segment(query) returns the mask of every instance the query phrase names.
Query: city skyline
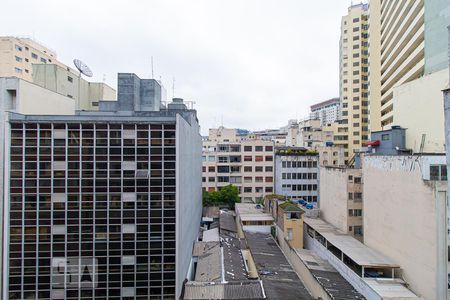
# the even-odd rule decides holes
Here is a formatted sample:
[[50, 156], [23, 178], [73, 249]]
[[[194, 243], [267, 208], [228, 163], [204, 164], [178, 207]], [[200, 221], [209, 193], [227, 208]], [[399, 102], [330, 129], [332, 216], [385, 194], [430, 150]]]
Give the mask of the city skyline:
[[[30, 36], [54, 49], [62, 62], [71, 66], [73, 58], [79, 58], [86, 62], [94, 72], [93, 80], [102, 82], [106, 76], [106, 83], [115, 87], [118, 72], [133, 72], [144, 78], [151, 78], [151, 60], [153, 55], [155, 80], [161, 76], [168, 98], [172, 97], [173, 78], [175, 78], [175, 96], [181, 96], [188, 101], [195, 101], [201, 123], [201, 133], [206, 136], [207, 129], [221, 125], [252, 130], [284, 126], [283, 121], [273, 115], [282, 115], [292, 119], [309, 115], [309, 105], [338, 96], [339, 56], [339, 29], [341, 15], [346, 14], [349, 2], [326, 1], [305, 3], [289, 1], [282, 4], [268, 1], [225, 2], [203, 1], [188, 4], [178, 1], [151, 2], [146, 4], [131, 2], [126, 8], [113, 1], [82, 5], [83, 1], [62, 6], [46, 1], [37, 4], [25, 1], [14, 1], [6, 4], [6, 8], [0, 12], [0, 35]], [[16, 22], [14, 16], [7, 11], [18, 11], [27, 22]], [[254, 111], [250, 117], [248, 111]]]

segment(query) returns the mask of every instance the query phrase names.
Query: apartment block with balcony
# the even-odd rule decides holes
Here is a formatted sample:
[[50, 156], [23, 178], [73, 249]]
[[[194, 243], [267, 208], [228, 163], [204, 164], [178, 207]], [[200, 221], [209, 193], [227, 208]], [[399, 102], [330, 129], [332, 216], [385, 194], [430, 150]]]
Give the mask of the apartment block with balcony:
[[[145, 81], [132, 74], [118, 74], [119, 101], [101, 102], [97, 112], [80, 112], [75, 115], [28, 115], [9, 113], [7, 127], [6, 169], [4, 237], [3, 299], [144, 299], [155, 298], [178, 299], [191, 262], [192, 246], [198, 235], [198, 225], [201, 219], [201, 140], [196, 112], [187, 108], [180, 99], [170, 103], [165, 110], [148, 108], [150, 91]], [[136, 93], [126, 93], [131, 85]]]
[[347, 16], [342, 17], [341, 26], [340, 53], [340, 97], [342, 105], [342, 119], [336, 124], [335, 133], [335, 145], [341, 145], [346, 149], [345, 154], [345, 160], [351, 159], [357, 149], [361, 148], [364, 142], [368, 139], [369, 129], [368, 75], [368, 4], [360, 4], [349, 7]]
[[304, 200], [310, 203], [317, 203], [319, 200], [319, 157], [317, 152], [309, 151], [305, 148], [283, 147], [277, 147], [275, 151], [275, 194], [282, 195], [291, 200]]
[[321, 126], [326, 124], [335, 122], [341, 118], [341, 104], [339, 98], [333, 98], [328, 100], [320, 102], [311, 106], [310, 109], [311, 110], [310, 117], [312, 119], [319, 119], [321, 122]]
[[262, 200], [264, 195], [273, 193], [274, 189], [274, 145], [273, 141], [258, 139], [237, 137], [235, 129], [218, 128], [220, 129], [211, 129], [208, 139], [203, 141], [203, 190], [208, 191], [215, 191], [230, 184], [237, 186], [240, 192], [242, 202], [252, 203]]

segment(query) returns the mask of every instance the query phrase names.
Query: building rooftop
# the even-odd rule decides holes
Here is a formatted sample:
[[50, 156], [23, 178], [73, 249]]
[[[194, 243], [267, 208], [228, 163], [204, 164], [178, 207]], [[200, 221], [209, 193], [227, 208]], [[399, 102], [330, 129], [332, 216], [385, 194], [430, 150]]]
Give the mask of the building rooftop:
[[340, 103], [340, 99], [338, 98], [331, 98], [333, 99], [326, 100], [315, 104], [311, 106], [310, 107], [311, 111], [314, 111], [321, 108], [325, 107], [329, 105], [335, 104], [339, 104]]
[[205, 242], [214, 242], [212, 241], [218, 242], [219, 240], [219, 228], [212, 228], [214, 229], [207, 230], [203, 232], [203, 236], [202, 240]]
[[387, 257], [367, 246], [351, 236], [344, 233], [328, 223], [318, 218], [311, 218], [305, 217], [304, 222], [325, 238], [327, 241], [337, 248], [354, 261], [358, 265], [366, 267], [382, 267], [399, 268], [400, 266]]
[[204, 282], [220, 282], [221, 280], [222, 269], [221, 266], [221, 259], [220, 242], [198, 242], [194, 244], [194, 248], [193, 255], [198, 257], [197, 268], [195, 274], [195, 281]]
[[332, 299], [365, 299], [359, 292], [355, 290], [351, 284], [343, 277], [341, 276], [339, 272], [326, 261], [315, 255], [310, 250], [302, 249], [294, 249], [296, 253], [317, 281], [323, 288], [330, 297]]
[[221, 233], [224, 231], [229, 231], [227, 232], [235, 233], [237, 232], [237, 228], [236, 223], [234, 216], [232, 212], [228, 212], [220, 210], [219, 219]]
[[215, 218], [219, 218], [219, 210], [220, 210], [218, 206], [213, 206], [209, 207], [203, 207], [202, 217]]
[[297, 205], [290, 202], [285, 202], [279, 205], [285, 212], [304, 212], [304, 210], [302, 209]]
[[251, 281], [247, 282], [242, 282], [216, 283], [211, 284], [207, 283], [191, 282], [186, 283], [185, 288], [184, 299], [188, 300], [215, 299], [223, 299], [228, 300], [237, 299], [256, 300], [265, 299], [262, 289], [260, 281]]
[[245, 237], [251, 253], [256, 265], [260, 277], [263, 283], [264, 290], [267, 297], [267, 299], [281, 299], [286, 300], [313, 299], [299, 278], [270, 234], [245, 232]]
[[397, 282], [394, 280], [385, 279], [365, 278], [364, 280], [370, 287], [372, 289], [380, 296], [384, 299], [405, 299], [403, 300], [423, 299], [416, 295], [402, 284]]

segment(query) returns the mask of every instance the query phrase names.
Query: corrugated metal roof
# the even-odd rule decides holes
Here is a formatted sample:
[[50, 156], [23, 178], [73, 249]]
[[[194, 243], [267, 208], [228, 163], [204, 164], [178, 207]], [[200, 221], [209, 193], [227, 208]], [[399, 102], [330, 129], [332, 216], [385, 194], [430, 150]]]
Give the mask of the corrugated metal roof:
[[212, 282], [221, 280], [221, 275], [222, 271], [221, 266], [221, 261], [220, 242], [209, 242], [207, 243], [203, 243], [203, 247], [201, 252], [201, 246], [194, 250], [203, 253], [198, 256], [197, 269], [196, 268], [195, 279], [196, 281], [205, 282]]
[[189, 282], [185, 284], [185, 289], [184, 300], [221, 299], [230, 300], [235, 299], [260, 300], [264, 299], [260, 281], [253, 281], [244, 283], [236, 282], [232, 282], [224, 284], [220, 283], [216, 284], [201, 283], [195, 282]]
[[340, 231], [335, 227], [321, 219], [317, 218], [311, 218], [305, 217], [304, 222], [323, 236], [326, 240], [341, 251], [356, 263], [361, 266], [386, 267], [398, 268], [400, 266], [387, 257], [362, 243], [353, 237]]
[[221, 231], [224, 230], [232, 232], [237, 232], [237, 229], [235, 219], [232, 213], [223, 211], [220, 211], [219, 219], [220, 221], [220, 229]]

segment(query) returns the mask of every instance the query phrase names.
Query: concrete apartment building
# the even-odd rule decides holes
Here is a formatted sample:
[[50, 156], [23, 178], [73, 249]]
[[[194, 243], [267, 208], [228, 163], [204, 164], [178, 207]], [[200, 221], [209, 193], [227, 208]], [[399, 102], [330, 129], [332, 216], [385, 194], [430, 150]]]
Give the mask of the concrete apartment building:
[[98, 100], [116, 100], [116, 91], [111, 87], [104, 83], [87, 81], [80, 77], [80, 73], [72, 68], [57, 60], [56, 52], [41, 44], [29, 38], [7, 37], [0, 37], [0, 77], [16, 77], [36, 84], [46, 89], [68, 97], [75, 100], [77, 110], [98, 110]]
[[426, 299], [448, 299], [447, 266], [448, 262], [447, 207], [447, 167], [444, 155], [392, 155], [388, 156], [380, 155], [369, 155], [364, 157], [363, 166], [363, 177], [364, 209], [363, 213], [364, 227], [364, 243], [386, 256], [400, 266], [402, 270], [402, 277], [414, 293]]
[[342, 145], [346, 149], [345, 154], [346, 160], [350, 159], [354, 156], [354, 151], [361, 148], [364, 142], [367, 141], [369, 133], [369, 122], [368, 118], [369, 114], [368, 89], [368, 4], [359, 4], [349, 7], [347, 16], [342, 17], [341, 26], [340, 53], [340, 98], [342, 105], [342, 119], [335, 127], [335, 143]]
[[37, 42], [30, 38], [23, 38], [8, 36], [2, 36], [0, 39], [0, 77], [17, 77], [29, 81], [33, 81], [33, 64], [54, 64], [67, 69], [67, 66], [57, 60], [57, 55], [55, 51]]
[[393, 124], [408, 128], [406, 142], [408, 148], [416, 152], [439, 153], [444, 152], [444, 134], [442, 124], [445, 121], [441, 99], [441, 90], [445, 88], [447, 83], [448, 65], [446, 31], [446, 27], [450, 25], [450, 14], [446, 13], [450, 8], [448, 1], [421, 0], [415, 1], [392, 1], [370, 0], [370, 47], [369, 51], [370, 73], [370, 121], [371, 131], [378, 131], [390, 128]]
[[282, 195], [291, 200], [304, 200], [311, 203], [317, 203], [319, 200], [319, 157], [317, 152], [309, 152], [304, 148], [282, 147], [277, 147], [275, 150], [275, 194]]
[[320, 188], [320, 214], [322, 219], [334, 226], [343, 232], [352, 236], [361, 241], [363, 240], [363, 181], [361, 168], [337, 167], [325, 166], [320, 168], [320, 179], [321, 183]]
[[321, 122], [321, 126], [326, 124], [335, 122], [341, 118], [341, 104], [339, 98], [333, 98], [313, 105], [310, 108], [311, 111], [310, 116], [311, 119], [319, 119]]
[[176, 99], [165, 109], [153, 109], [151, 103], [160, 99], [151, 97], [154, 80], [139, 79], [135, 74], [118, 74], [119, 101], [100, 101], [98, 112], [79, 112], [75, 115], [25, 115], [11, 112], [8, 116], [5, 155], [9, 160], [5, 165], [4, 195], [5, 203], [3, 273], [3, 299], [105, 299], [122, 298], [145, 299], [152, 297], [178, 300], [182, 285], [191, 265], [192, 246], [198, 235], [198, 225], [201, 219], [201, 138], [195, 111], [187, 109], [182, 100]]
[[204, 191], [215, 191], [230, 184], [236, 185], [239, 189], [242, 202], [248, 202], [253, 203], [262, 199], [267, 194], [272, 194], [274, 190], [274, 141], [258, 139], [236, 136], [236, 129], [228, 129], [221, 127], [217, 129], [210, 129], [208, 138], [203, 140], [203, 181], [202, 186]]
[[33, 78], [32, 82], [47, 89], [74, 99], [77, 104], [76, 110], [98, 110], [98, 106], [99, 100], [116, 100], [116, 91], [105, 83], [97, 82], [90, 82], [80, 77], [79, 72], [67, 67], [62, 67], [55, 64], [41, 64], [39, 65], [33, 65]]

